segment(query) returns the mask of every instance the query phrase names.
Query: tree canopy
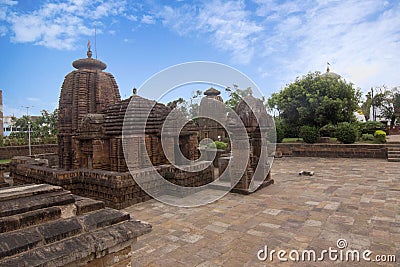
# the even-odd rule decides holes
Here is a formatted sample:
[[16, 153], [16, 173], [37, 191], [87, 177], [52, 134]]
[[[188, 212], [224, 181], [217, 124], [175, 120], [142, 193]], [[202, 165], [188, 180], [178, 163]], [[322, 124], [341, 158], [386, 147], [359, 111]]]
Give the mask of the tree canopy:
[[390, 126], [393, 127], [396, 119], [400, 117], [400, 90], [396, 87], [389, 89], [385, 86], [375, 87], [375, 91], [378, 92], [371, 100], [371, 94], [367, 94], [367, 100], [363, 103], [370, 101], [373, 106], [379, 109], [379, 115], [380, 119], [385, 118], [390, 121]]
[[230, 108], [233, 109], [234, 109], [241, 99], [246, 96], [252, 94], [252, 89], [253, 88], [249, 87], [245, 89], [239, 89], [238, 85], [234, 84], [233, 87], [234, 87], [234, 91], [231, 91], [230, 87], [226, 88], [226, 91], [230, 92], [229, 99], [225, 101], [225, 105]]
[[13, 118], [15, 128], [19, 129], [19, 131], [13, 132], [11, 133], [10, 137], [23, 138], [27, 138], [28, 122], [30, 122], [31, 130], [31, 138], [46, 138], [52, 136], [56, 136], [58, 132], [57, 128], [58, 118], [58, 110], [56, 109], [52, 112], [45, 110], [41, 110], [41, 116], [36, 118], [34, 121], [32, 118], [27, 116], [24, 116], [20, 118]]
[[355, 120], [354, 112], [360, 109], [358, 105], [361, 95], [360, 90], [353, 87], [353, 84], [347, 82], [337, 75], [322, 74], [318, 71], [313, 73], [309, 73], [301, 78], [297, 78], [293, 83], [289, 84], [279, 92], [273, 94], [268, 100], [268, 104], [269, 108], [278, 110], [280, 117], [284, 120], [286, 124], [295, 127], [306, 125], [320, 127], [329, 124], [337, 124], [341, 122], [350, 122]]

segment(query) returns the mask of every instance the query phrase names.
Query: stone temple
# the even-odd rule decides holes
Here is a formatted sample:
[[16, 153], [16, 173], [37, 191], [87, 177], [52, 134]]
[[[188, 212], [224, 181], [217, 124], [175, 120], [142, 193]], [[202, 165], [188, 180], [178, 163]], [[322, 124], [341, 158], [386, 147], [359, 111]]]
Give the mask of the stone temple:
[[73, 71], [66, 76], [62, 86], [59, 102], [58, 127], [59, 134], [58, 138], [59, 146], [59, 166], [67, 170], [73, 169], [75, 165], [80, 163], [75, 162], [73, 152], [77, 150], [76, 145], [73, 140], [80, 128], [82, 120], [89, 114], [95, 114], [121, 100], [117, 84], [112, 74], [102, 71], [106, 68], [106, 64], [96, 59], [92, 59], [92, 53], [89, 48], [87, 54], [88, 58], [81, 59], [77, 60], [72, 63], [73, 67], [77, 69]]
[[[26, 157], [15, 157], [10, 164], [10, 173], [15, 184], [51, 184], [69, 190], [74, 194], [103, 201], [109, 207], [121, 209], [136, 203], [142, 202], [151, 198], [136, 182], [132, 175], [141, 180], [146, 179], [147, 187], [160, 191], [167, 190], [149, 175], [148, 167], [153, 165], [163, 178], [173, 184], [186, 187], [198, 187], [213, 182], [217, 177], [216, 167], [223, 171], [229, 161], [229, 155], [224, 155], [224, 166], [214, 166], [207, 161], [199, 161], [199, 146], [198, 135], [204, 133], [216, 140], [219, 135], [223, 139], [227, 134], [220, 124], [207, 120], [199, 121], [200, 128], [193, 122], [188, 122], [178, 131], [179, 137], [167, 138], [167, 142], [173, 147], [173, 153], [166, 152], [161, 145], [161, 131], [167, 117], [172, 114], [173, 109], [164, 105], [137, 95], [135, 91], [128, 99], [121, 100], [117, 84], [112, 74], [105, 72], [106, 64], [99, 60], [93, 58], [89, 47], [86, 58], [77, 60], [72, 63], [75, 70], [65, 76], [60, 93], [59, 106], [58, 167], [48, 166], [45, 161]], [[255, 172], [254, 167], [258, 162], [260, 139], [254, 121], [244, 121], [248, 133], [243, 140], [251, 140], [250, 160], [247, 171], [235, 188], [237, 192], [246, 193], [251, 192], [250, 178]], [[141, 147], [138, 142], [132, 139], [134, 162], [129, 163], [130, 173], [124, 155], [123, 137], [124, 118], [130, 128], [134, 130], [139, 127], [137, 120], [146, 119], [144, 138], [145, 147]], [[211, 88], [205, 92], [204, 105], [214, 106], [217, 101], [223, 103], [218, 90]], [[177, 168], [172, 163], [177, 163], [176, 149], [190, 162], [183, 168]], [[241, 104], [237, 114], [243, 112], [243, 120], [251, 115], [245, 104]], [[272, 182], [269, 172], [261, 175], [268, 185]], [[222, 109], [220, 121], [227, 121], [227, 115]], [[200, 108], [202, 115], [206, 115], [208, 108]], [[172, 124], [170, 131], [175, 131], [179, 127]], [[151, 110], [147, 117], [145, 110], [150, 106]], [[142, 157], [145, 153], [149, 157]], [[129, 108], [131, 112], [126, 112]]]

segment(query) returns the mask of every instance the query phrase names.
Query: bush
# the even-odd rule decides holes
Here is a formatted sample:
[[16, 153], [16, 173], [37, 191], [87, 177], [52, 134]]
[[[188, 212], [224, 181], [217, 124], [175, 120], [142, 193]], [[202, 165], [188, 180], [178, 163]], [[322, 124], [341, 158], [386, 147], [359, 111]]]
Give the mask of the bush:
[[318, 140], [320, 136], [319, 137], [319, 132], [317, 128], [310, 126], [305, 125], [300, 127], [299, 136], [299, 137], [303, 139], [304, 142], [309, 143], [316, 143]]
[[268, 131], [267, 135], [268, 139], [268, 141], [273, 143], [274, 142], [278, 143], [282, 143], [283, 140], [285, 136], [284, 133], [284, 127], [283, 122], [279, 119], [275, 119], [275, 131]]
[[323, 137], [333, 137], [335, 136], [336, 126], [332, 124], [327, 124], [320, 128], [320, 135]]
[[285, 122], [286, 121], [281, 121], [281, 126], [283, 130], [284, 136], [284, 138], [298, 138], [299, 136], [299, 126], [295, 125], [291, 125]]
[[227, 144], [223, 142], [217, 141], [212, 142], [214, 143], [210, 143], [208, 147], [211, 148], [215, 148], [225, 150], [227, 149]]
[[370, 134], [362, 134], [361, 140], [364, 141], [374, 141], [374, 135]]
[[384, 124], [380, 122], [374, 121], [366, 121], [368, 122], [363, 122], [359, 124], [359, 129], [361, 134], [373, 134], [378, 130], [384, 130], [385, 128]]
[[386, 141], [386, 132], [385, 132], [381, 130], [376, 130], [378, 131], [375, 131], [374, 135], [375, 139], [381, 143], [385, 143]]
[[347, 122], [343, 122], [338, 125], [335, 135], [338, 140], [339, 141], [346, 144], [350, 144], [354, 143], [357, 139], [358, 134], [357, 130], [355, 126]]

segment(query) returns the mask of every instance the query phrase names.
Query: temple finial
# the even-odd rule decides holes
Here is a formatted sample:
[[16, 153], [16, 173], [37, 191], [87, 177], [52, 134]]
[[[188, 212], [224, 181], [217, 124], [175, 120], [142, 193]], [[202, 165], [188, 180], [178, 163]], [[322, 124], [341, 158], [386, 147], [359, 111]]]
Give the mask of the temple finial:
[[88, 58], [91, 58], [92, 56], [91, 45], [90, 40], [88, 40], [87, 47], [88, 49], [87, 54]]

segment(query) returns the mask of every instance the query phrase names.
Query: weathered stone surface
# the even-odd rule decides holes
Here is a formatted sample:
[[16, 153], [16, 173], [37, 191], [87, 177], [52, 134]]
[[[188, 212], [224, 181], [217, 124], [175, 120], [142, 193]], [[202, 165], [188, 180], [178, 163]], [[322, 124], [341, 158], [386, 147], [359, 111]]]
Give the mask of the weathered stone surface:
[[72, 169], [74, 164], [74, 152], [76, 149], [75, 144], [72, 139], [78, 130], [83, 119], [86, 115], [96, 113], [120, 100], [120, 96], [117, 84], [112, 74], [101, 71], [107, 67], [103, 62], [87, 57], [89, 58], [74, 61], [73, 66], [78, 69], [73, 71], [66, 76], [61, 89], [58, 114], [59, 148], [58, 152], [59, 156], [59, 163], [62, 168], [68, 169]]
[[26, 197], [39, 194], [54, 192], [59, 192], [64, 190], [58, 186], [54, 186], [45, 184], [33, 184], [31, 185], [27, 185], [9, 188], [0, 191], [0, 201], [4, 201], [12, 199], [18, 199], [16, 198]]
[[[119, 209], [151, 199], [139, 186], [132, 177], [148, 180], [148, 187], [154, 189], [159, 189], [159, 191], [166, 191], [161, 186], [160, 182], [150, 177], [150, 169], [143, 168], [131, 173], [112, 172], [110, 171], [87, 169], [78, 169], [74, 171], [56, 170], [47, 167], [39, 166], [34, 166], [27, 164], [14, 164], [14, 158], [11, 164], [11, 173], [15, 184], [46, 183], [61, 186], [75, 194], [104, 201], [107, 206]], [[203, 167], [209, 164], [208, 162], [198, 162], [181, 169], [177, 169], [170, 165], [163, 165], [156, 167], [160, 175], [167, 177], [169, 174], [168, 181], [181, 186], [196, 187], [212, 182], [213, 176], [211, 167]], [[86, 212], [81, 204], [78, 200], [76, 204], [79, 214]], [[21, 156], [16, 161], [25, 163]], [[195, 171], [198, 169], [202, 171]]]
[[[11, 187], [7, 189], [0, 189], [0, 228], [2, 232], [0, 236], [0, 266], [79, 266], [83, 264], [100, 263], [104, 266], [117, 266], [115, 260], [106, 255], [110, 253], [121, 258], [121, 262], [128, 262], [130, 246], [135, 242], [137, 237], [151, 231], [150, 225], [132, 219], [128, 213], [104, 207], [104, 203], [72, 195], [69, 191], [64, 190], [60, 187], [45, 185], [28, 185], [17, 187]], [[80, 215], [76, 213], [78, 211], [85, 214]], [[50, 206], [46, 208], [39, 208], [43, 206]], [[68, 208], [69, 212], [65, 212]]]
[[0, 235], [1, 242], [0, 243], [0, 259], [26, 251], [35, 247], [39, 245], [43, 245], [43, 240], [39, 233], [33, 230], [28, 228], [17, 232], [4, 233]]
[[82, 197], [80, 196], [74, 195], [75, 201], [75, 205], [77, 209], [76, 211], [77, 215], [85, 214], [86, 213], [97, 210], [105, 208], [105, 205], [103, 201], [94, 200], [89, 198]]
[[[12, 157], [19, 156], [25, 156], [29, 155], [29, 147], [26, 145], [22, 146], [6, 146], [0, 147], [0, 159], [11, 159]], [[39, 145], [31, 145], [31, 153], [34, 155], [39, 154], [56, 153], [58, 148], [58, 144], [43, 144]]]
[[56, 219], [60, 218], [61, 214], [61, 209], [58, 207], [48, 207], [50, 208], [39, 209], [19, 214], [0, 218], [0, 233], [6, 232], [14, 230], [36, 224]]
[[[259, 184], [258, 189], [264, 187], [273, 183], [267, 161], [268, 149], [265, 133], [273, 128], [274, 123], [272, 117], [267, 113], [263, 104], [262, 100], [255, 98], [251, 94], [241, 99], [235, 108], [235, 112], [228, 113], [228, 121], [227, 125], [228, 131], [231, 135], [235, 136], [235, 140], [230, 143], [232, 150], [238, 152], [233, 160], [244, 161], [239, 157], [248, 154], [247, 166], [244, 173], [238, 182], [231, 191], [245, 194], [252, 193], [255, 189], [251, 187], [255, 181]], [[242, 133], [240, 124], [244, 125], [246, 132]], [[223, 168], [225, 168], [226, 163], [225, 161]]]
[[0, 207], [0, 217], [13, 215], [34, 210], [54, 206], [66, 205], [69, 204], [74, 203], [75, 200], [69, 191], [62, 191], [60, 192], [52, 192], [39, 195], [36, 195], [3, 201], [1, 202], [2, 204]]
[[89, 213], [78, 217], [79, 220], [84, 227], [85, 230], [88, 231], [98, 228], [104, 227], [124, 221], [129, 220], [130, 217], [128, 213], [123, 213], [123, 212], [108, 208], [106, 208], [94, 213]]
[[38, 227], [37, 230], [43, 237], [46, 244], [52, 243], [80, 233], [83, 229], [77, 218], [67, 218], [69, 219], [59, 220], [55, 221], [44, 224]]
[[277, 152], [281, 152], [284, 156], [309, 157], [343, 158], [387, 158], [387, 144], [315, 144], [291, 143], [281, 143], [276, 145]]

